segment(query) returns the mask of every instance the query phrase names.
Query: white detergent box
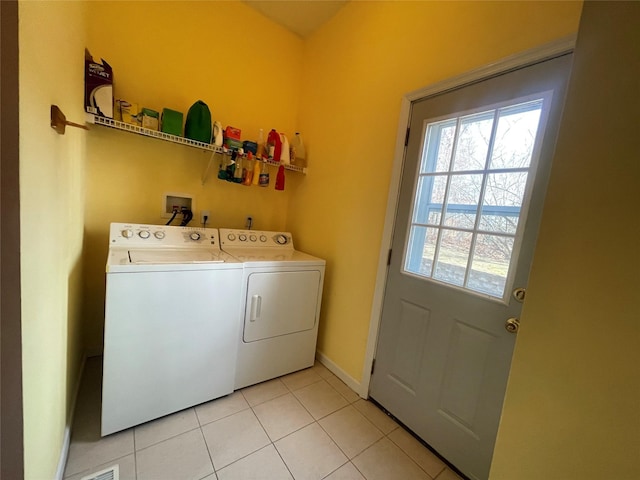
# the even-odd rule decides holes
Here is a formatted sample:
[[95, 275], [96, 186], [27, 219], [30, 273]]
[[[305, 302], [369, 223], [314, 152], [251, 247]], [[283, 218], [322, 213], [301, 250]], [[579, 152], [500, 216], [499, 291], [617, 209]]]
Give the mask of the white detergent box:
[[113, 71], [110, 65], [103, 59], [101, 64], [94, 61], [89, 51], [85, 48], [85, 108], [88, 113], [105, 117], [113, 118]]

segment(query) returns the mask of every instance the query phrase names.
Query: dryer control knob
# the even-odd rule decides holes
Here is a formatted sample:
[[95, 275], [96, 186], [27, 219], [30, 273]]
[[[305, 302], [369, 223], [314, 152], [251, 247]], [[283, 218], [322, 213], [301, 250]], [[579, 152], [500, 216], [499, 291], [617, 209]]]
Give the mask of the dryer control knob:
[[194, 241], [196, 241], [200, 239], [201, 237], [200, 233], [196, 232], [194, 232], [190, 234], [190, 239]]
[[154, 236], [158, 239], [160, 240], [164, 238], [165, 236], [165, 232], [161, 231], [156, 231], [155, 233], [154, 231]]
[[233, 234], [228, 234], [227, 238], [228, 238], [229, 241], [234, 241], [236, 238], [237, 237]]
[[133, 235], [133, 231], [129, 229], [126, 229], [121, 232], [123, 237], [126, 238], [131, 238]]
[[247, 240], [247, 236], [244, 234], [240, 234], [239, 236], [239, 240], [244, 242], [245, 241]]
[[255, 242], [257, 239], [258, 238], [254, 235], [250, 235], [249, 238], [251, 242]]
[[288, 238], [284, 235], [277, 235], [275, 239], [276, 243], [277, 243], [280, 245], [286, 245], [288, 242]]
[[138, 234], [140, 238], [145, 239], [149, 238], [150, 236], [150, 232], [146, 230], [141, 230]]
[[261, 235], [260, 237], [260, 241], [264, 243], [265, 242], [267, 241], [267, 237], [265, 235]]

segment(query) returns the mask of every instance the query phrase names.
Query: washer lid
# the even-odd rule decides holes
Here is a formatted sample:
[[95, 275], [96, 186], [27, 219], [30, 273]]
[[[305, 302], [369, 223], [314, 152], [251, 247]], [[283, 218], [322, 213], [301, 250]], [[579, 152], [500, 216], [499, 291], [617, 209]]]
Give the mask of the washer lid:
[[220, 255], [220, 251], [205, 250], [201, 249], [197, 250], [182, 250], [176, 249], [172, 250], [166, 249], [155, 249], [153, 250], [129, 250], [129, 259], [131, 264], [174, 264], [197, 263], [222, 263], [225, 261]]
[[297, 265], [312, 265], [325, 264], [324, 260], [296, 250], [275, 248], [240, 248], [228, 247], [223, 250], [248, 266], [271, 265], [281, 265], [293, 263]]

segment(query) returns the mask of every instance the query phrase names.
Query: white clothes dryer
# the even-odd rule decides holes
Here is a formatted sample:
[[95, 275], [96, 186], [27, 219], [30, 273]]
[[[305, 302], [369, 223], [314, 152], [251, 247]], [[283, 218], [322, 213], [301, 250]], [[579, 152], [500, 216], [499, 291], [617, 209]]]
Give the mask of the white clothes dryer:
[[243, 264], [220, 250], [217, 229], [113, 223], [110, 229], [108, 261], [106, 267], [106, 285], [101, 432], [104, 436], [233, 392], [240, 319], [240, 292]]
[[244, 263], [244, 270], [242, 284], [241, 308], [242, 316], [238, 347], [235, 382], [235, 388], [238, 389], [309, 367], [314, 365], [322, 293], [325, 269], [325, 260], [295, 250], [291, 234], [284, 232], [220, 229], [221, 249]]

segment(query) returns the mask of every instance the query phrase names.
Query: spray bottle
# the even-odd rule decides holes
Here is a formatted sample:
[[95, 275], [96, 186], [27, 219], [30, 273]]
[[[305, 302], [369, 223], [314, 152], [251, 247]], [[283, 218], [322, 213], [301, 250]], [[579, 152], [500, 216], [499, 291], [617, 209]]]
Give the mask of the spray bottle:
[[253, 156], [251, 151], [249, 151], [246, 158], [243, 163], [243, 177], [242, 184], [246, 186], [251, 186], [253, 178], [254, 168], [253, 162], [254, 164]]
[[242, 183], [243, 179], [243, 158], [244, 152], [242, 148], [239, 148], [236, 157], [236, 163], [234, 171], [233, 180], [234, 183]]

